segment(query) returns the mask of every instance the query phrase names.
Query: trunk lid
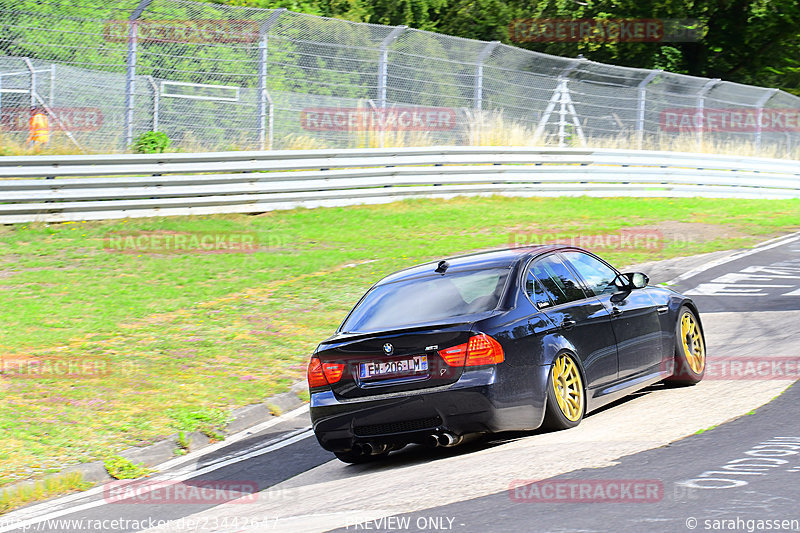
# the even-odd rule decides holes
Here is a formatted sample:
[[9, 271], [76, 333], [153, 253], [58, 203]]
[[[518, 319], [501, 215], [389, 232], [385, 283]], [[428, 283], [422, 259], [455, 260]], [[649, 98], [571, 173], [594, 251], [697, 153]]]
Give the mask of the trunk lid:
[[345, 367], [341, 379], [332, 385], [334, 394], [343, 398], [356, 398], [389, 393], [410, 391], [448, 385], [458, 380], [464, 367], [450, 367], [440, 355], [438, 351], [468, 342], [471, 335], [471, 322], [458, 322], [372, 333], [339, 334], [321, 343], [316, 354], [322, 362], [343, 363]]

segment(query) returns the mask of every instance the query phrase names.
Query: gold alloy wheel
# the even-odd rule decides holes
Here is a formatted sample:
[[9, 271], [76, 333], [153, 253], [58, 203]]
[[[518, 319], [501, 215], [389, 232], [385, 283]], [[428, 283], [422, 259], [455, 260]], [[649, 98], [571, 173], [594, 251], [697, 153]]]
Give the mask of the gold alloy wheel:
[[681, 336], [684, 354], [690, 367], [695, 374], [699, 374], [703, 371], [705, 364], [705, 352], [703, 338], [699, 326], [691, 312], [684, 312], [681, 318]]
[[582, 381], [576, 364], [568, 355], [562, 354], [555, 361], [552, 373], [552, 384], [555, 397], [562, 414], [570, 421], [575, 422], [581, 418], [584, 402]]

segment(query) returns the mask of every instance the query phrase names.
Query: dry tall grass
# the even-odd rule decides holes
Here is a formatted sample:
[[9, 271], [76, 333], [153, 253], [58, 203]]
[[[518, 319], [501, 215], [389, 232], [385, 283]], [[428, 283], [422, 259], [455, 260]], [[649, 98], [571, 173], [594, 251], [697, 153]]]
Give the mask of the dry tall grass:
[[[611, 136], [586, 138], [585, 148], [607, 148], [657, 150], [695, 153], [724, 154], [800, 160], [800, 145], [789, 150], [784, 146], [764, 143], [760, 146], [752, 141], [719, 141], [712, 139], [698, 140], [694, 134], [681, 135], [648, 136], [641, 140], [634, 133]], [[429, 132], [421, 131], [384, 131], [373, 129], [360, 131], [342, 132], [343, 136], [330, 143], [322, 136], [318, 137], [310, 133], [290, 135], [274, 142], [282, 149], [292, 150], [338, 148], [412, 147], [433, 146], [439, 144], [436, 137]], [[471, 119], [465, 139], [469, 144], [479, 146], [558, 146], [558, 139], [554, 136], [537, 136], [533, 127], [506, 119], [500, 113]], [[57, 133], [51, 136], [51, 143], [38, 150], [28, 147], [21, 135], [0, 134], [0, 155], [60, 155], [82, 153], [65, 136]], [[252, 133], [245, 133], [221, 146], [211, 147], [193, 132], [188, 132], [175, 141], [170, 151], [191, 152], [214, 150], [224, 151], [252, 149]], [[120, 152], [118, 143], [106, 150], [87, 150], [83, 153], [111, 153]], [[567, 146], [583, 147], [575, 134], [568, 137]], [[346, 140], [343, 147], [342, 139], [346, 134]]]

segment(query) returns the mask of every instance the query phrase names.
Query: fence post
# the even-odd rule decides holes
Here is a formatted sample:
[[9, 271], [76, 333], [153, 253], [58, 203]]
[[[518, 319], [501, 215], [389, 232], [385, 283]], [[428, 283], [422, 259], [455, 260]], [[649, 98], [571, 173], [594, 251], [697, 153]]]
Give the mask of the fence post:
[[475, 127], [476, 137], [473, 144], [480, 144], [480, 139], [483, 119], [482, 112], [483, 88], [483, 68], [485, 60], [501, 42], [499, 41], [492, 41], [483, 48], [477, 56], [473, 100], [473, 108], [475, 112], [474, 116], [476, 121]]
[[280, 8], [273, 11], [265, 22], [260, 25], [259, 34], [258, 92], [259, 96], [258, 103], [258, 131], [259, 149], [264, 150], [267, 145], [267, 130], [266, 120], [267, 111], [269, 114], [269, 146], [271, 150], [273, 116], [272, 113], [272, 101], [268, 93], [267, 87], [268, 75], [268, 35], [271, 28], [277, 21], [277, 20], [286, 10], [286, 8]]
[[381, 43], [379, 49], [380, 54], [379, 57], [378, 82], [377, 92], [378, 108], [383, 115], [379, 117], [380, 130], [379, 135], [379, 147], [384, 148], [385, 132], [385, 115], [384, 111], [386, 107], [387, 101], [388, 67], [388, 47], [409, 27], [401, 25], [394, 28], [384, 39]]
[[155, 81], [153, 77], [149, 75], [146, 77], [152, 89], [153, 93], [153, 110], [152, 131], [157, 132], [159, 125], [160, 92], [158, 86]]
[[380, 45], [379, 69], [378, 82], [378, 107], [384, 110], [386, 106], [388, 73], [388, 46], [394, 41], [408, 28], [402, 25], [393, 29], [391, 33], [384, 39]]
[[642, 149], [644, 133], [644, 124], [646, 108], [646, 88], [652, 80], [663, 72], [662, 70], [654, 70], [649, 73], [640, 83], [638, 86], [638, 108], [636, 128], [638, 149]]
[[50, 76], [50, 85], [49, 104], [52, 108], [54, 106], [55, 84], [56, 77], [55, 73], [56, 65], [51, 63]]
[[145, 9], [146, 9], [153, 0], [141, 0], [139, 4], [128, 19], [129, 26], [126, 77], [125, 118], [124, 122], [125, 140], [125, 144], [124, 148], [130, 146], [133, 141], [134, 104], [135, 80], [135, 75], [137, 59], [138, 24], [137, 21]]
[[266, 97], [268, 101], [268, 130], [267, 149], [271, 151], [273, 147], [274, 121], [274, 104], [272, 99], [268, 91], [266, 93]]
[[32, 108], [36, 106], [36, 71], [35, 69], [27, 58], [25, 58], [27, 64], [29, 68], [30, 76], [30, 107]]
[[704, 105], [705, 95], [716, 85], [722, 81], [719, 79], [709, 79], [701, 89], [697, 96], [695, 117], [696, 131], [696, 140], [698, 148], [702, 147], [703, 135], [703, 131], [705, 127], [704, 112]]
[[756, 102], [757, 112], [757, 122], [756, 137], [755, 141], [756, 149], [760, 149], [761, 145], [763, 109], [766, 104], [778, 91], [778, 89], [766, 90], [765, 94]]

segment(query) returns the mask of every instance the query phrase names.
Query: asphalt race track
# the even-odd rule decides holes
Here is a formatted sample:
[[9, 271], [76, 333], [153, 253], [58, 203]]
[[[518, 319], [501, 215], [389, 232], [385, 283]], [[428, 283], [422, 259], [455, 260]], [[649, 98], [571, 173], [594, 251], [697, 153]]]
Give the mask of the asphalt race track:
[[[739, 526], [723, 528], [732, 531], [750, 531], [781, 530], [764, 524], [757, 528], [759, 521], [790, 521], [786, 531], [800, 531], [800, 424], [794, 416], [800, 397], [800, 386], [792, 386], [788, 391], [750, 416], [745, 416], [719, 427], [660, 448], [624, 457], [618, 465], [597, 469], [584, 469], [531, 485], [520, 485], [512, 490], [394, 518], [396, 523], [407, 524], [413, 529], [429, 517], [453, 518], [454, 529], [464, 531], [627, 532], [667, 531], [679, 532], [721, 530], [725, 521]], [[579, 502], [582, 486], [587, 488], [589, 502]], [[628, 501], [596, 501], [601, 497], [610, 499], [624, 496]]]
[[698, 303], [710, 352], [706, 380], [694, 387], [655, 386], [588, 416], [579, 427], [562, 432], [513, 434], [452, 449], [428, 449], [412, 445], [377, 464], [345, 466], [319, 447], [309, 428], [307, 409], [303, 408], [163, 465], [159, 474], [147, 480], [151, 487], [178, 481], [187, 486], [232, 488], [215, 499], [180, 503], [147, 497], [159, 491], [139, 490], [134, 501], [116, 498], [114, 490], [125, 485], [105, 486], [24, 508], [2, 517], [0, 531], [325, 531], [339, 528], [343, 531], [633, 531], [800, 531], [800, 421], [798, 415], [800, 385], [787, 389], [798, 378], [800, 327], [800, 235], [792, 235], [734, 255], [720, 255], [675, 280], [675, 288], [690, 295]]

